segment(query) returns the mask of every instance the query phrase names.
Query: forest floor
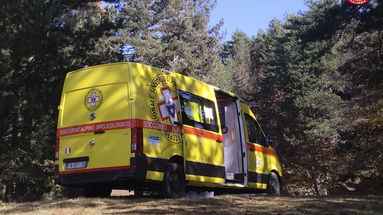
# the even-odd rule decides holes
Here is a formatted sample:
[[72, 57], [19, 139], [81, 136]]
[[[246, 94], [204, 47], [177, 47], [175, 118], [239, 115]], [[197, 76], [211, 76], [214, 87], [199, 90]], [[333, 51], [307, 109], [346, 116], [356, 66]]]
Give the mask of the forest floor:
[[332, 214], [343, 215], [376, 214], [383, 214], [383, 196], [347, 197], [275, 197], [259, 195], [258, 196], [240, 195], [222, 195], [209, 198], [164, 199], [153, 197], [134, 198], [133, 196], [127, 196], [115, 195], [107, 199], [97, 198], [83, 198], [56, 200], [56, 201], [51, 200], [23, 203], [0, 203], [0, 214], [55, 214], [59, 215], [80, 214], [191, 214], [240, 214], [289, 215], [296, 214], [300, 215], [307, 214]]

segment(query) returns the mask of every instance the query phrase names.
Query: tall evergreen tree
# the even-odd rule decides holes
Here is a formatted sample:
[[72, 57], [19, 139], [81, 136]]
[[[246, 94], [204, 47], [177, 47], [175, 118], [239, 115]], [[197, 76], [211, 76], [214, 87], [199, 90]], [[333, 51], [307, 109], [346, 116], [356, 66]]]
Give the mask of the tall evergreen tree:
[[122, 41], [128, 50], [128, 60], [139, 62], [178, 72], [187, 75], [199, 78], [208, 82], [214, 82], [214, 73], [221, 63], [218, 57], [219, 45], [220, 36], [218, 32], [220, 24], [212, 28], [208, 28], [209, 14], [216, 1], [206, 0], [185, 0], [179, 1], [150, 0], [146, 1], [132, 1], [122, 2], [119, 14], [119, 19], [121, 26], [118, 32], [120, 32], [118, 40]]
[[1, 33], [0, 74], [0, 104], [2, 124], [0, 128], [0, 190], [1, 198], [7, 201], [21, 201], [37, 199], [52, 188], [53, 165], [52, 158], [55, 139], [55, 131], [58, 105], [63, 81], [66, 72], [90, 65], [119, 59], [118, 53], [113, 55], [105, 54], [105, 49], [101, 49], [97, 46], [102, 45], [100, 40], [108, 31], [114, 27], [112, 15], [106, 11], [101, 11], [97, 5], [87, 3], [79, 5], [69, 1], [65, 5], [56, 0], [45, 1], [41, 0], [32, 2], [20, 0], [1, 3], [0, 24]]
[[[268, 129], [275, 133], [283, 154], [283, 158], [290, 181], [300, 181], [300, 186], [307, 186], [311, 191], [306, 189], [307, 193], [326, 194], [347, 179], [347, 175], [355, 175], [354, 157], [361, 154], [354, 151], [361, 145], [369, 149], [364, 152], [374, 149], [381, 152], [379, 135], [380, 131], [379, 95], [381, 95], [381, 85], [372, 83], [381, 83], [381, 65], [378, 42], [380, 38], [379, 30], [381, 21], [377, 17], [381, 6], [379, 2], [358, 6], [347, 3], [341, 4], [334, 0], [308, 1], [310, 10], [304, 14], [297, 16], [288, 16], [284, 24], [274, 21], [266, 34], [260, 33], [254, 40], [252, 60], [255, 69], [253, 73], [264, 74], [260, 83], [260, 90], [254, 92], [254, 108]], [[360, 81], [373, 88], [361, 88], [373, 90], [373, 96], [369, 97], [364, 107], [372, 107], [372, 115], [378, 120], [366, 120], [355, 127], [349, 126], [355, 116], [355, 108], [356, 103], [361, 104], [359, 99], [365, 95], [355, 88]], [[380, 168], [381, 159], [368, 166], [376, 176]], [[370, 82], [362, 77], [367, 71], [374, 80]], [[361, 143], [347, 138], [360, 136]], [[366, 134], [373, 134], [374, 138], [365, 139]], [[364, 25], [362, 20], [369, 20], [371, 25]], [[377, 151], [370, 159], [379, 158]], [[358, 36], [368, 39], [355, 41]], [[371, 122], [371, 127], [367, 129], [366, 122]], [[361, 57], [357, 55], [364, 51], [366, 55]], [[379, 102], [372, 106], [372, 101]], [[354, 117], [345, 113], [353, 113]], [[347, 78], [351, 73], [353, 78]], [[362, 159], [367, 157], [365, 153]], [[350, 130], [354, 135], [350, 135]]]
[[214, 2], [207, 0], [166, 1], [162, 0], [126, 1], [110, 0], [107, 7], [100, 1], [77, 1], [41, 0], [30, 2], [20, 0], [1, 4], [0, 25], [1, 34], [0, 73], [0, 118], [3, 122], [0, 126], [0, 197], [7, 201], [21, 201], [37, 199], [52, 188], [53, 165], [52, 161], [58, 103], [65, 74], [70, 71], [86, 66], [125, 60], [141, 62], [191, 75], [212, 83], [216, 80], [217, 68], [221, 65], [217, 53], [219, 48], [218, 25], [209, 30], [208, 25], [209, 13]]
[[[383, 1], [373, 1], [361, 7], [351, 7], [355, 12], [351, 14], [352, 18], [344, 29], [344, 33], [340, 37], [334, 52], [341, 56], [339, 61], [338, 68], [340, 74], [348, 80], [342, 96], [347, 103], [350, 110], [347, 115], [348, 123], [342, 130], [341, 135], [343, 141], [342, 149], [348, 152], [351, 160], [348, 173], [343, 179], [351, 185], [371, 193], [383, 192], [383, 185], [380, 185], [383, 178], [383, 111], [383, 51], [383, 18], [381, 15], [383, 12]], [[371, 187], [368, 191], [365, 187]]]
[[228, 69], [232, 75], [228, 78], [233, 78], [233, 88], [234, 92], [240, 96], [245, 99], [249, 96], [245, 93], [249, 91], [248, 86], [250, 76], [251, 66], [251, 55], [250, 57], [251, 48], [250, 50], [251, 43], [250, 39], [246, 35], [246, 34], [240, 31], [235, 31], [232, 36], [232, 41], [226, 44], [227, 48], [230, 52], [230, 58], [226, 62]]

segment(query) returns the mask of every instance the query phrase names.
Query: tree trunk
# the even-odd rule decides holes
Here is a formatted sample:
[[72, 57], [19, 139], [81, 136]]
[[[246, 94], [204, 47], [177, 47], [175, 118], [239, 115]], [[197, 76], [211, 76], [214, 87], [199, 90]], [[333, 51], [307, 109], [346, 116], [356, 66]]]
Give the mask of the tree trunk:
[[313, 183], [314, 185], [315, 193], [318, 197], [320, 193], [319, 194], [319, 189], [317, 177], [316, 176], [312, 176]]
[[14, 184], [12, 183], [7, 184], [5, 186], [4, 197], [4, 201], [6, 202], [10, 202], [12, 200], [12, 196], [14, 192]]

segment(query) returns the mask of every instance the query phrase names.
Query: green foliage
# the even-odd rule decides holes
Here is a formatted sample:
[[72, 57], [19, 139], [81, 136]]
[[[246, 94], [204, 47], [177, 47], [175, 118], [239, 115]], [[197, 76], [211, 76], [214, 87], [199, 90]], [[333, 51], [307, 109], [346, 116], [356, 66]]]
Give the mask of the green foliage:
[[381, 1], [375, 1], [359, 6], [333, 0], [307, 1], [310, 10], [300, 15], [289, 15], [284, 22], [273, 20], [266, 32], [259, 32], [253, 39], [239, 31], [234, 33], [231, 41], [221, 45], [219, 31], [222, 21], [209, 29], [209, 13], [217, 1], [211, 0], [109, 0], [106, 9], [100, 1], [17, 0], [4, 2], [0, 7], [0, 123], [0, 199], [7, 201], [22, 201], [40, 199], [44, 194], [49, 197], [69, 194], [72, 192], [53, 185], [53, 151], [57, 112], [62, 83], [67, 72], [87, 66], [126, 60], [139, 62], [189, 75], [238, 94], [249, 103], [265, 128], [274, 138], [286, 172], [287, 187], [292, 193], [317, 194], [327, 194], [349, 186], [362, 186], [365, 181], [371, 183], [383, 179], [383, 44], [383, 5]]
[[54, 166], [53, 161], [57, 112], [64, 77], [67, 72], [87, 66], [126, 60], [136, 61], [198, 77], [211, 83], [219, 83], [218, 72], [223, 67], [218, 56], [219, 44], [218, 25], [208, 29], [209, 13], [215, 2], [207, 0], [193, 0], [176, 1], [148, 0], [122, 1], [110, 0], [108, 7], [104, 8], [101, 1], [73, 1], [39, 0], [31, 2], [19, 0], [6, 2], [0, 5], [0, 28], [1, 32], [0, 37], [0, 118], [3, 123], [0, 126], [0, 198], [6, 201], [27, 201], [41, 198], [45, 192], [47, 196], [65, 193], [53, 185]]
[[[362, 178], [375, 177], [378, 181], [382, 176], [382, 131], [381, 127], [382, 91], [382, 25], [381, 15], [383, 5], [379, 2], [373, 2], [360, 6], [329, 0], [307, 2], [310, 8], [305, 14], [288, 16], [283, 24], [276, 20], [271, 22], [269, 30], [265, 33], [261, 32], [254, 38], [250, 49], [253, 79], [249, 79], [252, 98], [250, 99], [254, 110], [268, 131], [276, 138], [287, 174], [288, 186], [293, 187], [297, 184], [306, 188], [306, 194], [328, 194], [349, 178]], [[221, 54], [226, 58], [235, 52], [231, 51]], [[362, 176], [364, 172], [375, 173]]]
[[111, 14], [100, 10], [94, 5], [87, 4], [80, 10], [72, 10], [70, 4], [60, 5], [58, 1], [41, 1], [32, 2], [22, 1], [7, 2], [1, 5], [2, 9], [0, 27], [2, 31], [1, 37], [0, 74], [0, 104], [2, 124], [0, 128], [0, 182], [1, 198], [7, 201], [22, 201], [38, 199], [52, 188], [53, 166], [53, 148], [55, 141], [55, 133], [57, 110], [64, 76], [68, 71], [90, 65], [122, 59], [121, 53], [114, 51], [114, 55], [104, 53], [98, 46], [104, 44], [100, 40], [113, 26]]
[[[246, 99], [247, 98], [248, 86], [250, 76], [251, 66], [251, 57], [250, 48], [251, 42], [249, 38], [247, 37], [245, 33], [239, 31], [235, 31], [232, 37], [232, 41], [228, 42], [224, 45], [224, 53], [220, 55], [224, 58], [224, 62], [226, 66], [228, 72], [230, 72], [228, 76], [224, 76], [233, 82], [231, 84], [233, 92]], [[222, 56], [226, 54], [226, 56]]]
[[118, 7], [120, 11], [118, 14], [119, 27], [118, 34], [113, 38], [126, 48], [126, 60], [139, 62], [191, 76], [196, 77], [210, 83], [214, 83], [215, 77], [211, 74], [218, 71], [221, 64], [220, 60], [218, 56], [220, 36], [218, 32], [220, 24], [208, 29], [209, 14], [211, 9], [214, 5], [216, 1], [206, 0], [193, 0], [171, 1], [148, 0], [146, 1], [137, 0], [133, 1], [122, 1]]

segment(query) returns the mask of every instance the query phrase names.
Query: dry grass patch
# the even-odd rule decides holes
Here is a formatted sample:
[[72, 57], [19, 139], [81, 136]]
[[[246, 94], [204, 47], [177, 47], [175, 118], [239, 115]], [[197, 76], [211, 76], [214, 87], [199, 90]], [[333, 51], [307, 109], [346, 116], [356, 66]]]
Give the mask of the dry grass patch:
[[318, 198], [312, 197], [308, 198], [296, 197], [280, 197], [258, 196], [240, 196], [224, 195], [211, 198], [189, 199], [176, 199], [142, 198], [138, 199], [131, 196], [119, 197], [114, 197], [106, 199], [94, 198], [82, 198], [57, 201], [44, 201], [25, 203], [15, 203], [7, 204], [1, 203], [0, 209], [0, 213], [5, 214], [55, 214], [59, 215], [76, 214], [263, 214], [267, 215], [276, 214], [337, 214], [341, 215], [346, 214], [383, 214], [383, 197], [327, 198]]

